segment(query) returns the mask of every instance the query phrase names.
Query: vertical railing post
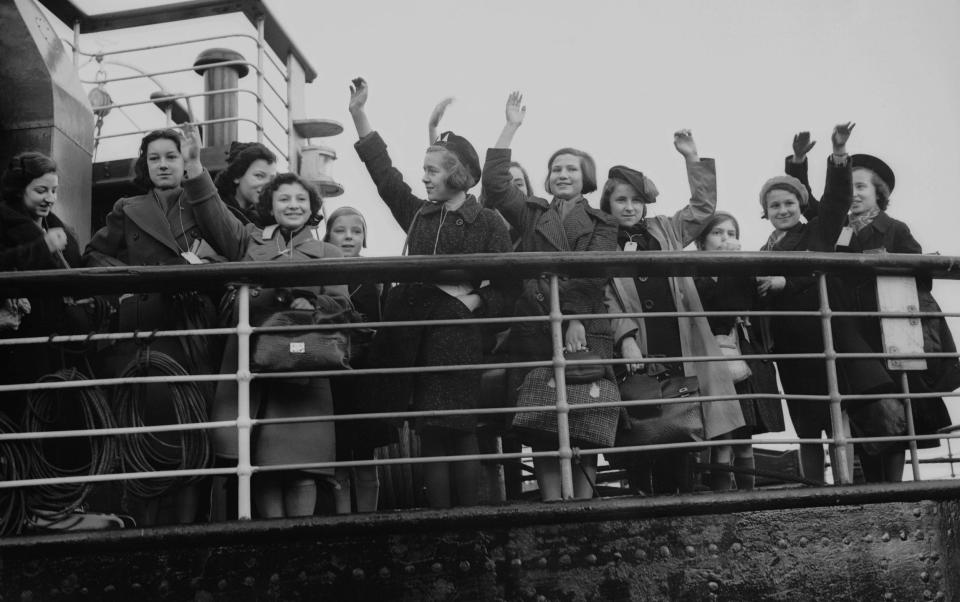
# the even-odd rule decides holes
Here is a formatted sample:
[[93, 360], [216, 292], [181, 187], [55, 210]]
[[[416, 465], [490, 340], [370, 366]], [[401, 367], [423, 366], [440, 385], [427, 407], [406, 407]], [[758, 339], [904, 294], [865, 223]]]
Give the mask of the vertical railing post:
[[570, 443], [568, 415], [569, 411], [565, 383], [565, 367], [562, 325], [563, 316], [560, 307], [558, 275], [550, 274], [550, 325], [551, 329], [554, 369], [554, 380], [556, 384], [557, 404], [557, 425], [559, 445], [558, 450], [558, 459], [561, 481], [561, 499], [570, 499], [574, 497], [573, 476], [571, 461], [572, 451]]
[[256, 99], [257, 107], [257, 142], [263, 143], [264, 137], [263, 127], [264, 117], [263, 97], [264, 93], [264, 56], [265, 50], [264, 17], [257, 18], [257, 78], [256, 87], [257, 95]]
[[912, 411], [912, 401], [909, 396], [910, 391], [907, 374], [905, 371], [901, 373], [901, 383], [904, 396], [904, 409], [906, 417], [907, 429], [907, 434], [911, 438], [909, 442], [910, 455], [914, 481], [920, 481], [920, 471], [917, 444], [915, 437], [915, 426]]
[[851, 450], [848, 442], [846, 422], [842, 408], [842, 400], [839, 390], [836, 355], [832, 333], [831, 322], [832, 313], [829, 303], [826, 273], [819, 273], [817, 277], [818, 281], [823, 343], [824, 341], [825, 365], [830, 403], [830, 413], [832, 429], [832, 437], [835, 442], [830, 445], [833, 452], [831, 456], [834, 479], [834, 484], [849, 484], [853, 482], [851, 466], [852, 466]]
[[250, 363], [250, 337], [252, 330], [249, 319], [249, 296], [250, 290], [248, 285], [240, 285], [238, 292], [237, 330], [238, 348], [237, 380], [238, 378], [237, 413], [238, 441], [238, 519], [251, 519], [251, 480], [252, 472], [251, 447], [250, 384], [251, 380]]
[[80, 54], [80, 21], [75, 21], [73, 25], [73, 60], [75, 68], [79, 68]]

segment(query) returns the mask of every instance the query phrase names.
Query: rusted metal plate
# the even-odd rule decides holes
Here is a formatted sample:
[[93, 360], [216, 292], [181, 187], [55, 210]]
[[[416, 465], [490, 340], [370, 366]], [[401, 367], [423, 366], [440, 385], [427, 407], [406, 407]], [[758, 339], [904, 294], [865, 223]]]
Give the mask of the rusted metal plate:
[[674, 499], [625, 499], [578, 504], [534, 504], [508, 507], [398, 513], [376, 516], [296, 520], [32, 539], [0, 543], [3, 600], [442, 600], [571, 601], [932, 600], [958, 600], [958, 529], [960, 506], [956, 500], [793, 508], [676, 516], [678, 507], [695, 512], [747, 504], [751, 497], [764, 506], [764, 494], [704, 497], [693, 504]]

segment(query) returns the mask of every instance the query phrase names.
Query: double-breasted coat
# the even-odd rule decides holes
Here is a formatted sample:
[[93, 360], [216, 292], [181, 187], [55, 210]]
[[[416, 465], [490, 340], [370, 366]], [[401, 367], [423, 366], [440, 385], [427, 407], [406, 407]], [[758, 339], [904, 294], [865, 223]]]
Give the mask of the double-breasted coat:
[[[680, 251], [696, 239], [716, 209], [716, 169], [713, 159], [703, 159], [686, 165], [691, 197], [689, 203], [671, 216], [660, 215], [644, 218], [644, 224], [649, 236], [656, 240], [661, 250]], [[684, 362], [684, 374], [697, 377], [702, 395], [715, 396], [730, 396], [729, 400], [703, 403], [705, 437], [712, 438], [731, 432], [745, 424], [732, 379], [726, 366], [721, 362]], [[717, 356], [721, 354], [706, 317], [678, 317], [680, 351], [683, 357]], [[606, 302], [611, 314], [648, 312], [652, 309], [640, 296], [634, 278], [615, 278], [610, 281], [606, 289]], [[667, 279], [673, 302], [678, 312], [703, 312], [703, 307], [692, 277], [672, 277]], [[645, 358], [651, 343], [647, 336], [644, 318], [624, 318], [613, 316], [614, 341], [620, 344], [625, 337], [635, 337]]]
[[[380, 196], [407, 235], [408, 255], [427, 255], [510, 252], [512, 247], [507, 227], [496, 213], [481, 206], [471, 194], [458, 209], [448, 211], [444, 204], [428, 202], [416, 196], [393, 165], [384, 142], [376, 131], [358, 140], [354, 146], [377, 187]], [[394, 321], [437, 319], [460, 319], [503, 316], [508, 310], [516, 294], [516, 281], [498, 274], [486, 283], [452, 275], [443, 282], [403, 283], [389, 290], [384, 309], [384, 319]], [[479, 324], [380, 328], [376, 334], [368, 358], [368, 367], [432, 366], [482, 363], [483, 332]], [[414, 376], [388, 375], [370, 379], [364, 395], [374, 408], [405, 410], [410, 400], [414, 410], [472, 409], [479, 405], [480, 371], [424, 372]], [[476, 416], [423, 417], [415, 422], [418, 429], [445, 429], [469, 433], [476, 429]], [[437, 286], [451, 286], [480, 295], [482, 305], [473, 313], [460, 301]]]
[[[827, 160], [826, 182], [823, 195], [819, 202], [811, 198], [814, 209], [806, 212], [809, 222], [797, 224], [773, 245], [767, 245], [763, 250], [834, 252], [852, 200], [852, 171], [849, 156], [842, 163], [832, 157]], [[769, 319], [774, 352], [781, 354], [804, 353], [822, 353], [824, 349], [821, 320], [817, 317], [777, 316]], [[869, 394], [895, 391], [896, 387], [880, 360], [871, 359], [841, 359], [837, 364], [841, 393]], [[777, 360], [783, 391], [789, 395], [826, 395], [828, 391], [826, 372], [821, 360]], [[787, 276], [785, 289], [769, 294], [766, 301], [770, 309], [786, 311], [814, 311], [820, 308], [818, 280], [812, 276]], [[787, 404], [799, 436], [819, 436], [820, 431], [830, 427], [829, 408], [825, 402], [813, 402], [788, 399]], [[834, 347], [840, 353], [867, 353], [872, 352], [856, 319], [837, 317], [832, 320]], [[851, 308], [849, 297], [835, 279], [829, 279], [829, 302], [834, 310], [845, 311]]]
[[[342, 253], [336, 246], [321, 241], [322, 236], [310, 226], [286, 234], [274, 224], [262, 229], [253, 224], [241, 222], [220, 199], [208, 173], [204, 171], [201, 175], [183, 182], [186, 196], [201, 229], [211, 246], [230, 261], [294, 261], [341, 257]], [[335, 460], [335, 431], [331, 421], [260, 425], [253, 434], [252, 460], [259, 465], [327, 462]], [[266, 419], [333, 414], [333, 401], [328, 377], [305, 379], [271, 379], [253, 383], [251, 387], [250, 412], [252, 417]], [[252, 288], [250, 303], [251, 325], [258, 326], [277, 311], [288, 310], [296, 297], [305, 298], [316, 307], [331, 310], [351, 308], [346, 285], [324, 285], [283, 288]], [[212, 420], [235, 420], [237, 416], [237, 382], [232, 380], [218, 383], [211, 410]], [[213, 435], [214, 449], [218, 456], [229, 459], [237, 458], [238, 435], [236, 429], [217, 429]], [[231, 336], [225, 347], [220, 373], [237, 373], [237, 339]], [[324, 474], [334, 473], [331, 468], [309, 471]]]

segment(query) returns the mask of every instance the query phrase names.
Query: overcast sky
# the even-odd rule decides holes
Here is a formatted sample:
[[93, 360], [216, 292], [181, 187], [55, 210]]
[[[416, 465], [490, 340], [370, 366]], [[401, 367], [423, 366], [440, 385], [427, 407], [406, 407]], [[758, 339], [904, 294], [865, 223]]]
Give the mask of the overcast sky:
[[[690, 127], [703, 156], [717, 158], [720, 208], [740, 217], [744, 249], [759, 249], [772, 229], [759, 215], [758, 189], [767, 178], [780, 174], [795, 131], [810, 130], [818, 143], [811, 153], [811, 180], [819, 194], [834, 123], [857, 122], [848, 150], [876, 154], [889, 162], [898, 177], [889, 212], [908, 223], [926, 251], [960, 256], [960, 209], [952, 183], [960, 164], [960, 85], [959, 0], [842, 0], [678, 0], [650, 2], [559, 0], [487, 0], [483, 2], [355, 0], [266, 0], [319, 75], [307, 91], [307, 117], [335, 119], [345, 126], [341, 136], [315, 141], [334, 148], [339, 156], [331, 173], [346, 189], [344, 196], [327, 200], [328, 208], [350, 203], [367, 214], [370, 231], [368, 255], [399, 254], [403, 239], [351, 146], [357, 137], [346, 108], [350, 78], [363, 75], [370, 84], [369, 118], [387, 142], [394, 160], [418, 195], [429, 112], [443, 96], [457, 97], [441, 125], [471, 139], [482, 157], [503, 126], [503, 105], [510, 90], [523, 91], [528, 109], [526, 122], [516, 136], [514, 157], [528, 167], [537, 194], [542, 194], [547, 157], [560, 146], [576, 146], [594, 155], [602, 181], [610, 165], [625, 164], [644, 171], [662, 191], [655, 212], [672, 214], [689, 198], [682, 160], [672, 147], [672, 131]], [[158, 41], [184, 40], [236, 28], [251, 31], [245, 18], [229, 17], [87, 36], [84, 49], [106, 51]], [[172, 50], [113, 59], [156, 70], [189, 65], [201, 49], [211, 46], [234, 46], [254, 62], [250, 41], [219, 40]], [[109, 116], [103, 132], [131, 130], [130, 118], [142, 127], [162, 126], [160, 114], [153, 107]], [[97, 157], [133, 156], [138, 139], [126, 138], [103, 144]], [[166, 90], [197, 90], [200, 79], [193, 74], [157, 76]], [[939, 283], [934, 290], [946, 310], [960, 311], [960, 285]], [[117, 101], [145, 97], [156, 85], [136, 86], [107, 85]], [[117, 10], [138, 2], [82, 1], [88, 11]], [[103, 65], [110, 77], [133, 73], [121, 65]], [[82, 72], [91, 80], [97, 68], [89, 63]], [[241, 136], [252, 140], [253, 129], [242, 125]]]

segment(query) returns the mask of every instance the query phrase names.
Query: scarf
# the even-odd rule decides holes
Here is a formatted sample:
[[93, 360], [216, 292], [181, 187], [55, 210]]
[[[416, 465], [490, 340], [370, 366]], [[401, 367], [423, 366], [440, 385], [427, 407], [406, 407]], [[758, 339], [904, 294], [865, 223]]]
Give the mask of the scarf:
[[849, 215], [849, 224], [855, 233], [859, 233], [864, 228], [870, 225], [874, 219], [880, 214], [880, 208], [875, 208], [867, 212], [857, 215]]
[[563, 222], [570, 211], [574, 206], [582, 201], [586, 202], [582, 195], [579, 195], [573, 199], [566, 201], [555, 196], [550, 206], [557, 211], [560, 216], [561, 224]]
[[771, 251], [775, 250], [776, 245], [785, 237], [788, 231], [775, 230], [771, 234], [761, 250], [764, 251]]

